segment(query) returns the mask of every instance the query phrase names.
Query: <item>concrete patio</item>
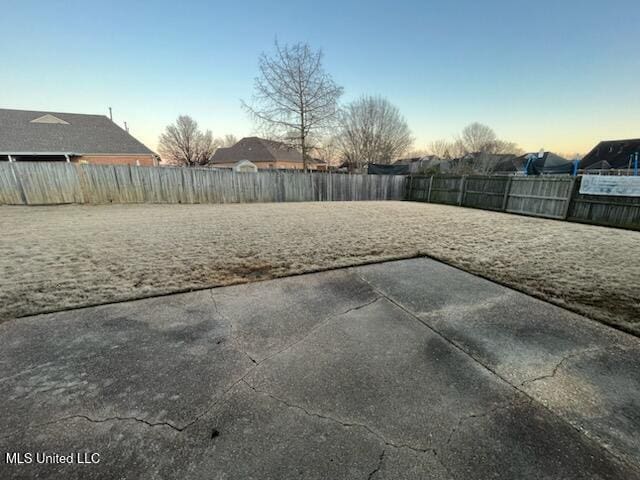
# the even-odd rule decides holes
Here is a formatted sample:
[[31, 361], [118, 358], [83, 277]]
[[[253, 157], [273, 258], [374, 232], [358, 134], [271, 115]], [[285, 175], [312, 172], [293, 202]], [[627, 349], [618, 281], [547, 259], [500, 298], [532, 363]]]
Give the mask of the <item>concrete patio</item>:
[[[640, 478], [640, 343], [637, 338], [435, 261], [423, 258], [391, 262], [11, 320], [0, 325], [0, 330], [1, 478], [55, 478], [360, 479], [629, 479]], [[99, 464], [35, 464], [35, 452], [99, 454]], [[8, 464], [6, 453], [34, 453], [32, 464]]]

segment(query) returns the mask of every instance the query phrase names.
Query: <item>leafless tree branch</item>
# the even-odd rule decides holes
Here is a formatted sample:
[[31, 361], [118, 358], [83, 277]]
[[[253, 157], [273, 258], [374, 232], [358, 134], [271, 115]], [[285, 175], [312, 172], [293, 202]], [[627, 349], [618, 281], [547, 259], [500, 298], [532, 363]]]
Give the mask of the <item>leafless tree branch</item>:
[[270, 138], [277, 138], [299, 149], [302, 153], [305, 171], [307, 168], [308, 154], [314, 147], [312, 141], [322, 129], [329, 125], [338, 113], [338, 101], [343, 91], [324, 70], [322, 64], [322, 51], [313, 51], [307, 43], [281, 46], [276, 40], [274, 55], [262, 54], [259, 59], [259, 74], [254, 83], [255, 92], [251, 103], [242, 101], [242, 105], [263, 131], [267, 131]]

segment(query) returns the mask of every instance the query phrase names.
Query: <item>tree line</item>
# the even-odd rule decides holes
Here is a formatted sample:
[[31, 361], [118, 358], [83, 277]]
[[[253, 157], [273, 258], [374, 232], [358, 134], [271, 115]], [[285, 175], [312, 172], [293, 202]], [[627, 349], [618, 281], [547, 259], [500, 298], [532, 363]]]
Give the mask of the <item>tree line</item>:
[[[241, 102], [243, 109], [251, 116], [261, 136], [284, 143], [295, 148], [301, 153], [305, 171], [311, 158], [317, 158], [334, 164], [338, 162], [352, 170], [359, 169], [370, 163], [386, 164], [410, 152], [414, 139], [405, 119], [397, 107], [382, 96], [364, 95], [344, 105], [339, 103], [344, 91], [323, 68], [323, 51], [312, 49], [306, 42], [282, 46], [276, 41], [272, 54], [263, 53], [258, 60], [258, 74], [254, 81], [254, 94], [250, 100]], [[217, 148], [232, 145], [238, 140], [230, 134], [222, 138], [214, 138], [210, 130], [201, 131], [196, 121], [188, 116], [180, 116], [175, 123], [166, 127], [159, 140], [159, 149], [163, 159], [170, 163], [190, 166], [207, 164]], [[494, 131], [486, 125], [474, 123], [465, 128], [460, 135], [452, 140], [437, 140], [429, 146], [428, 152], [444, 160], [461, 159], [471, 153], [494, 154], [519, 152], [516, 144], [498, 139]]]

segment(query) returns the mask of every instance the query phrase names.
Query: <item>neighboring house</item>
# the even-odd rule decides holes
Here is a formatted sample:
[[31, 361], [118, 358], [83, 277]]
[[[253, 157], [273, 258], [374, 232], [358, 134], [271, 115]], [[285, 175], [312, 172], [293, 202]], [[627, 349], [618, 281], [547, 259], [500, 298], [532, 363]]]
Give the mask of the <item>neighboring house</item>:
[[257, 166], [253, 163], [247, 160], [240, 160], [234, 164], [233, 169], [234, 172], [249, 173], [254, 173], [258, 170]]
[[600, 169], [624, 169], [633, 168], [633, 163], [631, 156], [638, 152], [640, 156], [640, 139], [624, 139], [626, 140], [603, 141], [599, 143], [581, 160], [579, 168], [587, 170]]
[[[236, 163], [242, 160], [246, 160], [252, 163], [259, 169], [303, 170], [303, 164], [302, 155], [299, 151], [280, 142], [263, 139], [256, 137], [245, 137], [229, 148], [217, 148], [208, 165], [219, 168], [233, 168]], [[309, 158], [306, 165], [309, 170], [317, 170], [326, 168], [326, 163], [321, 161]]]
[[574, 168], [573, 162], [551, 152], [543, 151], [526, 154], [504, 160], [497, 164], [494, 170], [494, 174], [511, 174], [516, 173], [525, 174], [525, 169], [527, 175], [571, 174]]
[[0, 161], [61, 161], [97, 164], [157, 165], [157, 157], [152, 151], [104, 115], [96, 115], [0, 109]]

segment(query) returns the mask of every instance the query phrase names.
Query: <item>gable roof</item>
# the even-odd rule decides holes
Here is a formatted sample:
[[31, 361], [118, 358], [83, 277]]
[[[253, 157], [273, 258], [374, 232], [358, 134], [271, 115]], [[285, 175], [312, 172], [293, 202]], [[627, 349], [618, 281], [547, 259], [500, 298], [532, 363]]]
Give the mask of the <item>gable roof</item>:
[[268, 140], [257, 137], [244, 137], [233, 146], [226, 148], [218, 148], [213, 155], [210, 163], [234, 163], [241, 160], [248, 160], [254, 163], [258, 162], [273, 162], [282, 161], [299, 163], [303, 163], [302, 155], [299, 151], [280, 142]]
[[4, 109], [0, 109], [0, 154], [58, 153], [89, 154], [153, 154], [152, 151], [104, 115], [95, 115]]
[[604, 162], [608, 163], [609, 168], [617, 169], [628, 168], [630, 161], [630, 155], [636, 152], [640, 152], [640, 139], [624, 139], [622, 140], [602, 141], [595, 146], [588, 154], [584, 156], [580, 163], [580, 169], [591, 169], [600, 166], [600, 168], [606, 168]]

